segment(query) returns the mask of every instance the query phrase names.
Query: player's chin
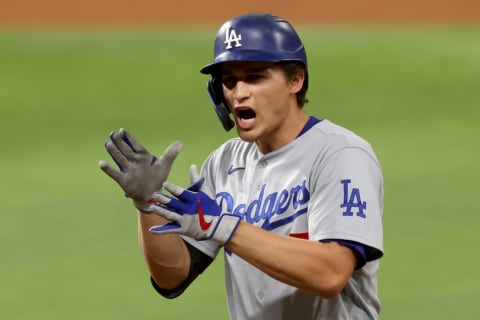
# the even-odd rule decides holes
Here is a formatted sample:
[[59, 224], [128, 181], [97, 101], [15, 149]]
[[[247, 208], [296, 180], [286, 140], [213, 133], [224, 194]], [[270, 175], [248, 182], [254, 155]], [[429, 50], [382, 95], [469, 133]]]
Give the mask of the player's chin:
[[254, 129], [246, 130], [243, 129], [238, 126], [235, 128], [237, 129], [237, 133], [240, 139], [247, 142], [254, 142], [258, 139], [258, 135]]

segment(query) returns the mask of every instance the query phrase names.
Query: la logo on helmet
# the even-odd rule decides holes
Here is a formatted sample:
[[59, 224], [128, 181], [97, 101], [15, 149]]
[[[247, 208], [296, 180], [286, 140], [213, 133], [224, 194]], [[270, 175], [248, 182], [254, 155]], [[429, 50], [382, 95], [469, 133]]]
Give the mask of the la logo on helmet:
[[243, 39], [242, 38], [241, 34], [236, 35], [238, 34], [236, 32], [233, 28], [229, 28], [229, 31], [226, 32], [226, 39], [224, 42], [226, 45], [226, 49], [231, 49], [232, 47], [232, 43], [235, 42], [235, 47], [240, 47], [243, 45], [239, 42]]

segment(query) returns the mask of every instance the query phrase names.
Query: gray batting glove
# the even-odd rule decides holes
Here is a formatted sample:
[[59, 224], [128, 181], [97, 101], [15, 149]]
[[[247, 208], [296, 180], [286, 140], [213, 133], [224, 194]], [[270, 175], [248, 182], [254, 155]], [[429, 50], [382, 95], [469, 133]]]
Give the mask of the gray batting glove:
[[159, 193], [154, 194], [154, 198], [158, 203], [151, 206], [150, 210], [159, 215], [171, 221], [172, 222], [159, 226], [154, 226], [149, 229], [152, 233], [161, 234], [177, 233], [191, 237], [197, 240], [207, 240], [211, 239], [221, 245], [226, 244], [231, 238], [240, 222], [240, 217], [227, 213], [222, 213], [221, 207], [205, 193], [200, 191], [196, 192], [165, 182], [164, 189], [171, 193], [174, 197]]
[[123, 128], [116, 132], [112, 132], [109, 140], [106, 141], [105, 148], [118, 166], [118, 170], [103, 160], [99, 162], [100, 168], [116, 182], [123, 189], [125, 196], [132, 199], [135, 207], [145, 213], [150, 213], [149, 208], [152, 201], [152, 194], [161, 190], [164, 183], [168, 176], [173, 163], [182, 147], [181, 143], [176, 141], [171, 144], [159, 158], [151, 154], [132, 136]]

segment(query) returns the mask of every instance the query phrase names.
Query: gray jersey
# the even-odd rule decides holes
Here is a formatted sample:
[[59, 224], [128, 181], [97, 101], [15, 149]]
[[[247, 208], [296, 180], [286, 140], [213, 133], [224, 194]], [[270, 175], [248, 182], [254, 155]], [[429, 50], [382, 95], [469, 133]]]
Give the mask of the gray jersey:
[[[215, 197], [225, 212], [237, 214], [251, 224], [280, 235], [303, 238], [312, 241], [339, 239], [360, 243], [365, 247], [368, 262], [361, 268], [355, 271], [344, 289], [336, 298], [328, 300], [309, 292], [282, 283], [272, 278], [234, 254], [225, 250], [225, 273], [230, 319], [377, 319], [380, 306], [377, 291], [378, 259], [383, 253], [383, 235], [381, 218], [383, 207], [383, 178], [377, 158], [368, 143], [351, 132], [324, 119], [302, 135], [283, 147], [268, 154], [262, 154], [254, 143], [245, 142], [237, 138], [229, 140], [209, 156], [202, 168], [202, 174], [206, 179], [202, 190]], [[197, 241], [185, 239], [211, 257], [215, 257], [220, 248], [213, 241]], [[261, 243], [250, 244], [261, 247]]]

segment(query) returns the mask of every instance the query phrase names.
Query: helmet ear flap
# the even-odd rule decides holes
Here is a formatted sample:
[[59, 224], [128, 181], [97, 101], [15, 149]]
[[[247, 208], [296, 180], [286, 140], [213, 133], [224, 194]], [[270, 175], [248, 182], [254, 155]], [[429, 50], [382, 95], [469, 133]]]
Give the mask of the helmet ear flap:
[[227, 106], [223, 95], [223, 91], [222, 84], [219, 78], [212, 75], [212, 77], [207, 83], [207, 89], [210, 100], [219, 119], [222, 124], [225, 131], [229, 131], [234, 127], [234, 123], [230, 116], [230, 111]]

